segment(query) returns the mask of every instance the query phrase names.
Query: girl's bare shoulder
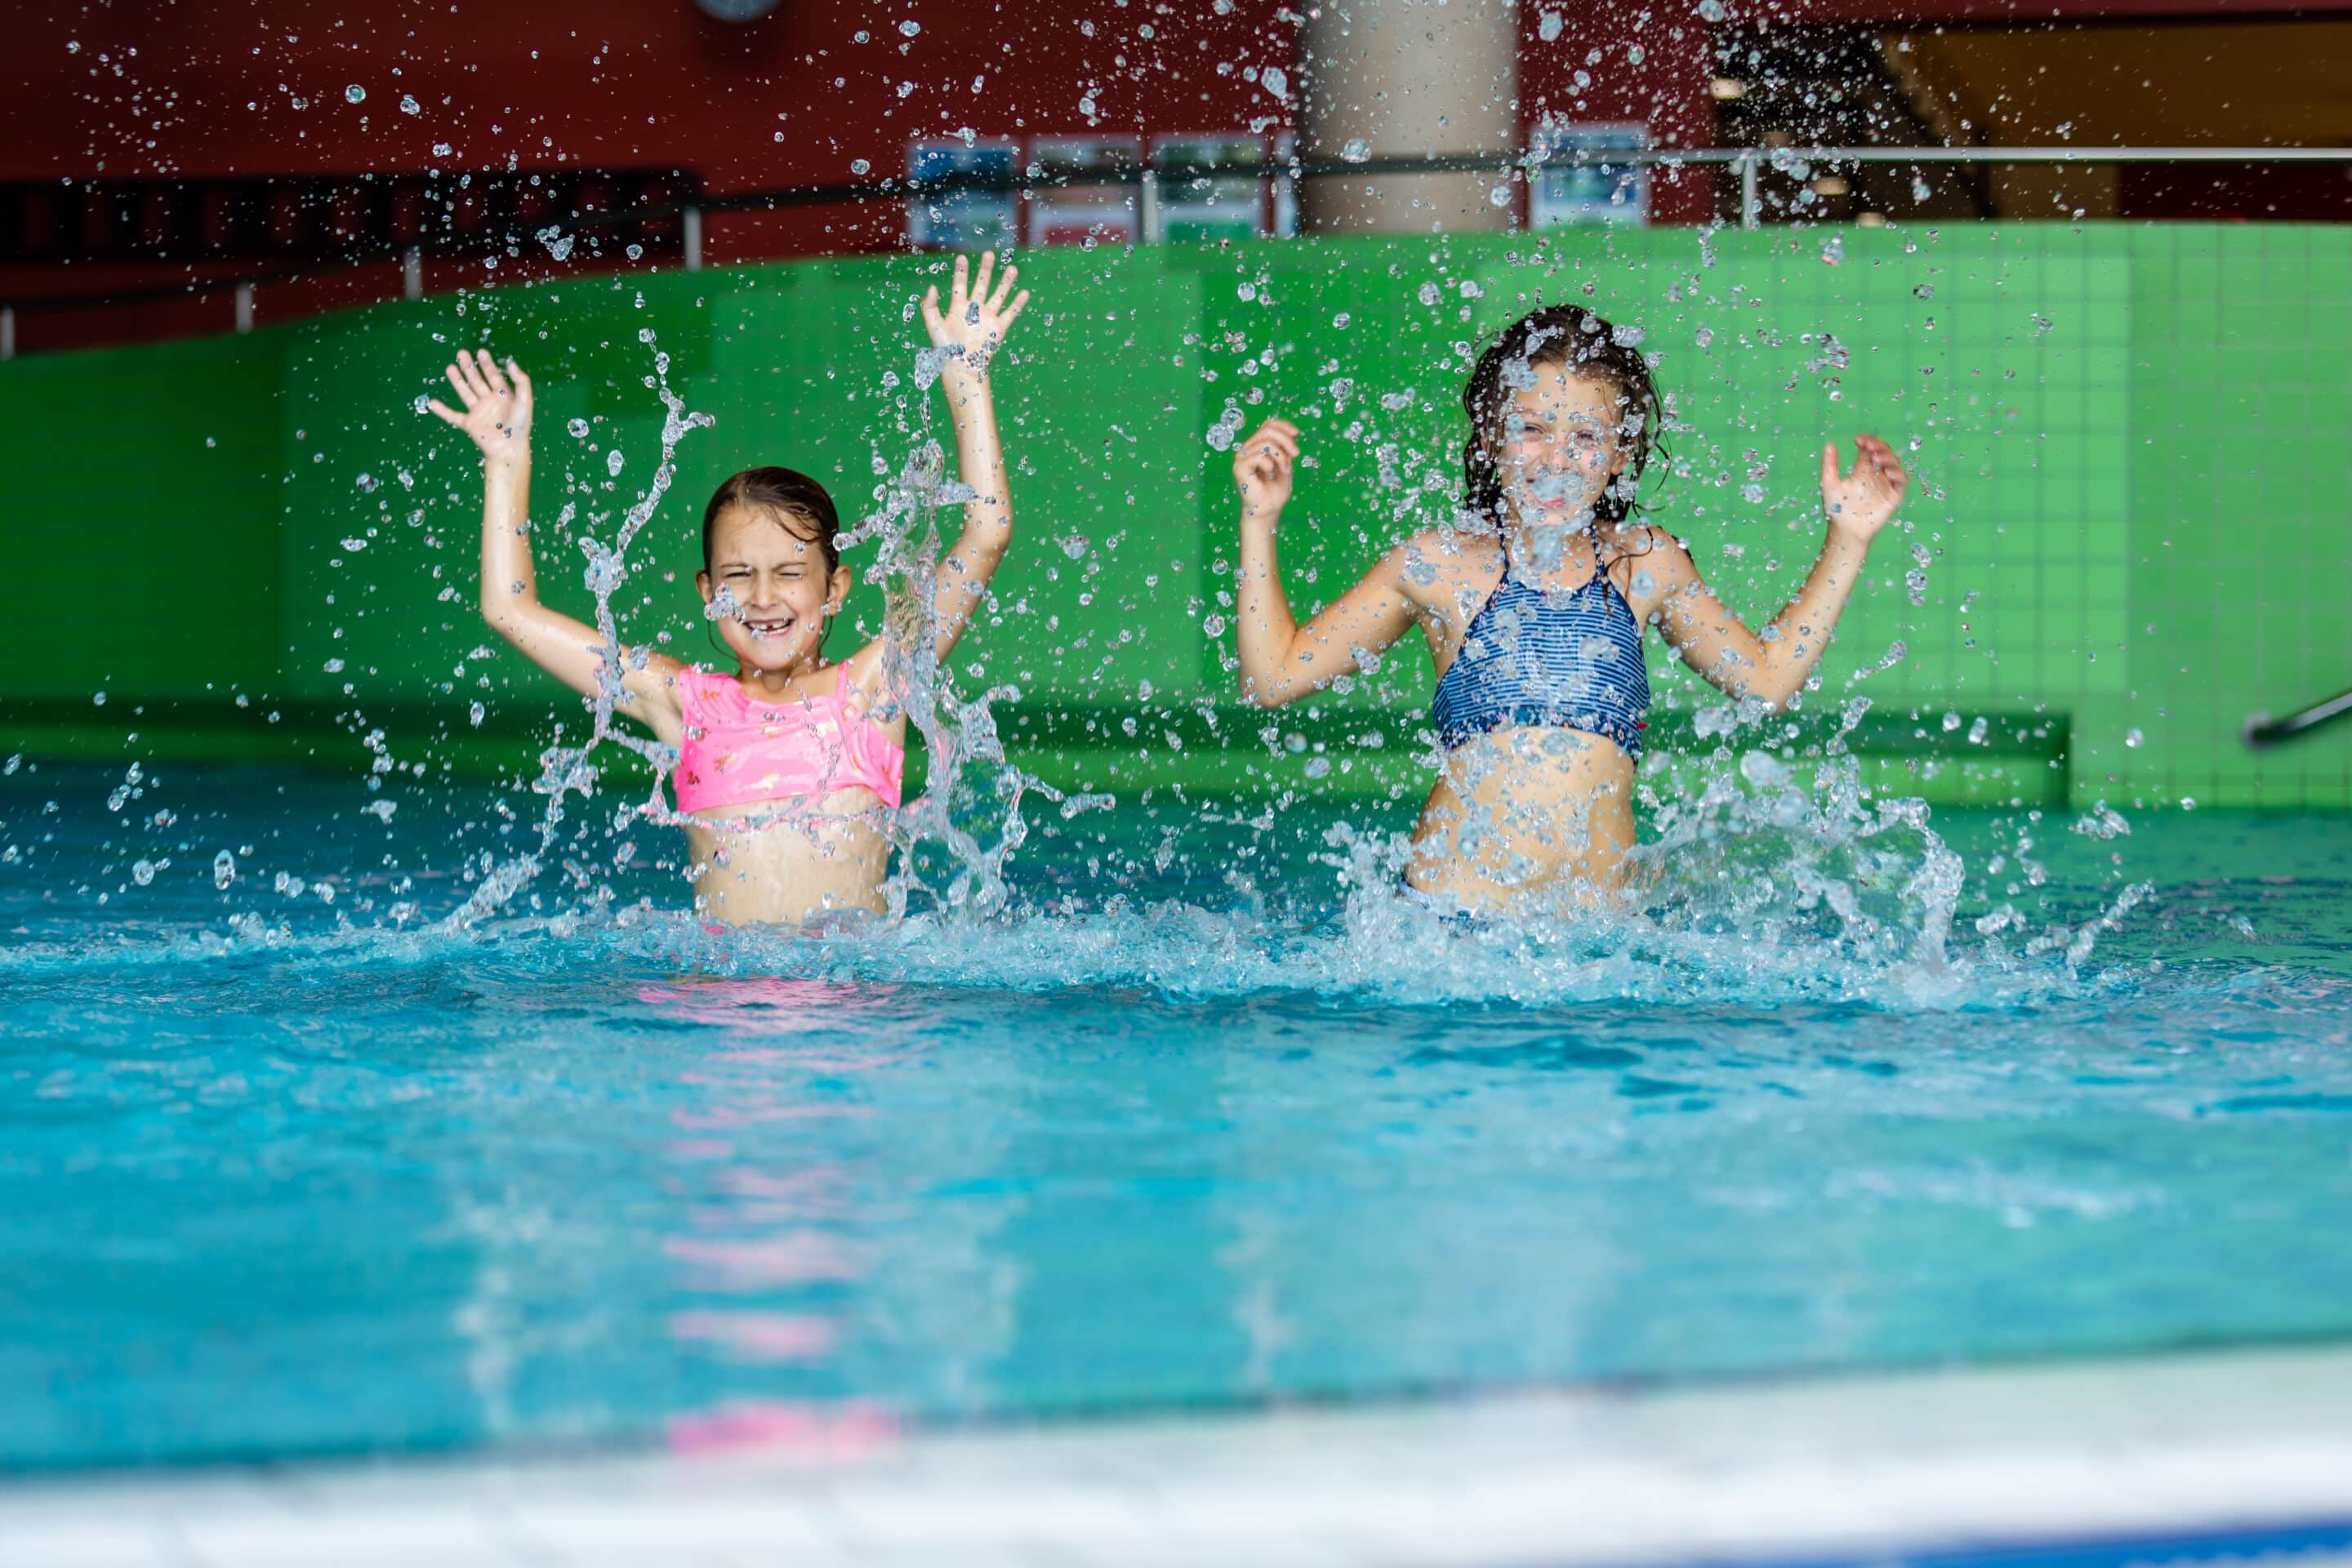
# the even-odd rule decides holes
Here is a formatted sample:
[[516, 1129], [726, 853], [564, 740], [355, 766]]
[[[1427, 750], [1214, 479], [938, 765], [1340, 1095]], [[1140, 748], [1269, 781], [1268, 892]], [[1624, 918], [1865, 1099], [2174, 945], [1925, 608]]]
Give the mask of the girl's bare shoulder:
[[1502, 570], [1500, 541], [1493, 534], [1449, 525], [1425, 528], [1409, 536], [1391, 550], [1389, 556], [1406, 597], [1417, 604], [1451, 610], [1466, 587], [1490, 587]]

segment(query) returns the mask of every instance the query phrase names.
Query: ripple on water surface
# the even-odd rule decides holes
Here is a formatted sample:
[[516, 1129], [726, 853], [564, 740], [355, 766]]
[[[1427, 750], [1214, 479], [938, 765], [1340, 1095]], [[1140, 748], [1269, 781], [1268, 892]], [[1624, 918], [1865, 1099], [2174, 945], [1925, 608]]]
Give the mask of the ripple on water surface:
[[[1383, 891], [1378, 842], [1402, 824], [1324, 808], [1199, 814], [1164, 800], [1038, 822], [1002, 916], [808, 937], [705, 931], [658, 871], [600, 875], [602, 904], [551, 868], [507, 914], [461, 932], [429, 929], [500, 840], [494, 813], [360, 815], [348, 786], [260, 773], [172, 792], [174, 824], [142, 836], [100, 808], [107, 782], [47, 768], [1, 795], [0, 1038], [10, 1081], [0, 1381], [0, 1458], [20, 1467], [514, 1443], [861, 1441], [900, 1421], [1624, 1375], [1675, 1377], [2315, 1336], [2352, 1332], [2352, 825], [2332, 818], [2148, 816], [2118, 840], [2044, 828], [2045, 882], [2013, 897], [1992, 859], [2017, 855], [2015, 821], [1946, 815], [1933, 826], [1966, 873], [1940, 952], [1923, 945], [1916, 838], [1874, 838], [1897, 866], [1757, 840], [1698, 868], [1740, 890], [1700, 898], [1685, 865], [1640, 918], [1454, 933]], [[1797, 861], [1847, 874], [1848, 907], [1770, 873]], [[216, 848], [236, 855], [237, 881], [214, 886]]]

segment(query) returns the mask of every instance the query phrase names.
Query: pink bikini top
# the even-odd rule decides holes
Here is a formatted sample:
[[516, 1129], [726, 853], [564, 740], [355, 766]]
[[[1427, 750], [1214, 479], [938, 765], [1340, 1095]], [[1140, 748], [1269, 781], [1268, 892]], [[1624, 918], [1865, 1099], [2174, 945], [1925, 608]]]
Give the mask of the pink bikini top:
[[870, 715], [852, 710], [846, 702], [847, 669], [845, 664], [833, 693], [804, 695], [771, 703], [756, 700], [737, 679], [690, 667], [679, 674], [684, 731], [674, 782], [677, 808], [686, 814], [765, 801], [821, 800], [835, 790], [869, 788], [889, 807], [902, 803], [904, 751]]

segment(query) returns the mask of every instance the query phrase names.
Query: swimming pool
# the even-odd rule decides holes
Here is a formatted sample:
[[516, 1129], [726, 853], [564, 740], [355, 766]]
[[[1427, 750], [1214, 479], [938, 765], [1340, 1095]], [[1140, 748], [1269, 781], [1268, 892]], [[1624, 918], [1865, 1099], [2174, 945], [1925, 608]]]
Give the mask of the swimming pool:
[[[1371, 888], [1362, 843], [1406, 826], [1398, 807], [1131, 799], [1070, 816], [1034, 802], [1004, 913], [816, 939], [704, 931], [658, 869], [612, 870], [604, 841], [469, 932], [429, 929], [514, 842], [489, 792], [450, 791], [380, 816], [352, 782], [313, 773], [160, 769], [109, 807], [121, 774], [43, 764], [0, 780], [0, 1046], [10, 1079], [0, 1236], [0, 1464], [20, 1471], [331, 1454], [723, 1447], [784, 1432], [858, 1434], [1019, 1417], [1193, 1409], [1606, 1380], [1648, 1383], [2346, 1338], [2352, 1327], [2352, 822], [2342, 817], [2135, 812], [2120, 837], [2060, 812], [2031, 828], [2047, 881], [2011, 900], [1991, 861], [2016, 858], [2022, 814], [1938, 812], [1932, 824], [1968, 872], [1945, 962], [1923, 953], [1898, 883], [1853, 878], [1874, 937], [1792, 886], [1769, 834], [1695, 858], [1681, 914], [1620, 926], [1447, 935]], [[1979, 933], [2013, 901], [2030, 927]]]

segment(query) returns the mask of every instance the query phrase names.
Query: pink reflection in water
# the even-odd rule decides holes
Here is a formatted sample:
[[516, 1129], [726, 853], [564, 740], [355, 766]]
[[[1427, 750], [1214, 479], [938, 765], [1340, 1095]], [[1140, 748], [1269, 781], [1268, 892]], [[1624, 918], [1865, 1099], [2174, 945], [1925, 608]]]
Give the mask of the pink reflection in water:
[[829, 1353], [838, 1340], [832, 1321], [823, 1318], [771, 1312], [704, 1310], [676, 1313], [668, 1320], [671, 1335], [680, 1340], [715, 1342], [741, 1358], [761, 1362], [784, 1362], [814, 1359]]
[[713, 1060], [791, 1066], [823, 1072], [854, 1072], [892, 1065], [918, 1055], [920, 1046], [895, 1050], [864, 1049], [836, 1037], [845, 1031], [873, 1022], [859, 1017], [883, 1008], [894, 1000], [896, 987], [809, 980], [766, 978], [738, 980], [705, 980], [639, 987], [639, 1001], [724, 1030], [736, 1038], [833, 1035], [831, 1042], [737, 1047], [715, 1053]]
[[894, 1417], [878, 1406], [858, 1404], [834, 1406], [742, 1401], [673, 1418], [667, 1429], [671, 1448], [685, 1454], [709, 1454], [755, 1448], [816, 1459], [857, 1458], [873, 1456], [894, 1444], [900, 1430]]
[[[702, 1110], [678, 1110], [672, 1112], [672, 1123], [682, 1129], [703, 1131], [782, 1121], [870, 1119], [874, 1111], [869, 1107], [832, 1104], [765, 1104], [719, 1106]], [[688, 1076], [685, 1081], [709, 1083]]]
[[863, 1274], [863, 1262], [836, 1237], [813, 1230], [797, 1230], [755, 1240], [735, 1241], [672, 1237], [663, 1243], [667, 1256], [710, 1270], [716, 1280], [701, 1288], [719, 1289], [756, 1289], [776, 1285], [852, 1280]]

